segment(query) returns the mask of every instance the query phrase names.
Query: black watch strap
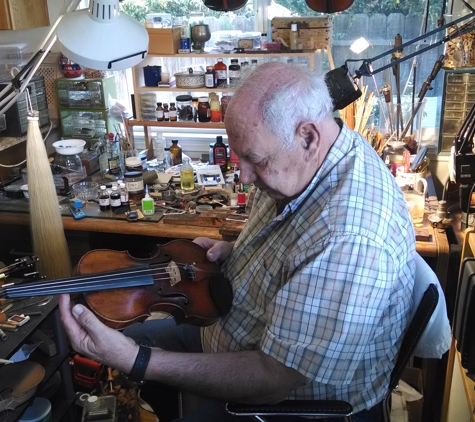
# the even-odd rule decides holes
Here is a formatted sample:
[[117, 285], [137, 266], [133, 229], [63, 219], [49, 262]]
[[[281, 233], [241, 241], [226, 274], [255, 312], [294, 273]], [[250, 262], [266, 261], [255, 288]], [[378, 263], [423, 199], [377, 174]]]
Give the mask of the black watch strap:
[[139, 345], [139, 350], [137, 355], [132, 369], [128, 376], [128, 379], [134, 382], [138, 383], [142, 383], [150, 358], [152, 349], [149, 347], [143, 345]]

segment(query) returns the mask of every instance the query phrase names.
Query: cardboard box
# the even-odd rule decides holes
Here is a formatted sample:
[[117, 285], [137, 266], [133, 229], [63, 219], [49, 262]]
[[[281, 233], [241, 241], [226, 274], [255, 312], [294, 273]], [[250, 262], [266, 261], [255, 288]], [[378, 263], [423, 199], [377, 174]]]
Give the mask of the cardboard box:
[[[406, 367], [403, 372], [401, 379], [411, 386], [423, 395], [423, 388], [422, 371], [418, 368]], [[409, 413], [409, 422], [422, 422], [423, 399], [411, 402], [407, 402], [407, 406]]]
[[149, 35], [149, 45], [148, 54], [167, 55], [172, 55], [177, 54], [178, 49], [180, 49], [181, 45], [181, 26], [176, 26], [171, 28], [146, 28]]
[[290, 34], [291, 24], [296, 23], [298, 30], [298, 43], [303, 45], [303, 49], [317, 50], [318, 49], [325, 49], [332, 44], [333, 26], [332, 17], [277, 17], [271, 20], [272, 30], [272, 41], [276, 42], [280, 38], [288, 44], [290, 41]]

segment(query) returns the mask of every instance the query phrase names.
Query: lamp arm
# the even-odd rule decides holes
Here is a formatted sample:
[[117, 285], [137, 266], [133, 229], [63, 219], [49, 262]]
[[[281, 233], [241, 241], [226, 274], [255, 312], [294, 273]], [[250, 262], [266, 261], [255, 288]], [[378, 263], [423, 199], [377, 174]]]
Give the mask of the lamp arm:
[[[428, 46], [409, 54], [377, 69], [373, 70], [371, 66], [372, 62], [400, 50], [418, 41], [457, 24], [458, 23], [469, 18], [475, 17], [475, 11], [469, 14], [456, 20], [413, 39], [403, 44], [370, 59], [364, 59], [362, 65], [355, 73], [355, 77], [358, 78], [362, 76], [371, 76], [407, 60], [423, 53], [449, 41], [453, 38], [472, 31], [475, 30], [475, 25], [471, 25], [466, 28], [461, 29], [452, 34], [450, 34]], [[350, 60], [354, 62], [359, 60]]]
[[15, 77], [8, 83], [0, 93], [0, 115], [4, 114], [17, 100], [20, 95], [24, 92], [30, 81], [58, 38], [55, 33], [55, 32], [58, 25], [64, 16], [72, 10], [76, 9], [80, 2], [80, 0], [72, 0], [63, 7], [59, 15], [46, 36], [41, 43], [38, 51], [34, 55]]

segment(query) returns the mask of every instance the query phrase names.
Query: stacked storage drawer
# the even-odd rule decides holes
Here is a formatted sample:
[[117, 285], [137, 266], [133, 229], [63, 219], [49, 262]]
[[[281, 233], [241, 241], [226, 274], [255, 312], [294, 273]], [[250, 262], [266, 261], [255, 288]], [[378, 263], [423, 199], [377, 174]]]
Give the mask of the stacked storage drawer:
[[450, 71], [446, 70], [445, 77], [442, 112], [440, 128], [440, 151], [449, 151], [453, 144], [454, 138], [460, 129], [466, 115], [475, 101], [475, 74], [473, 73], [458, 71]]
[[103, 79], [76, 79], [60, 78], [55, 81], [56, 91], [59, 108], [59, 114], [61, 125], [61, 136], [67, 138], [79, 138], [88, 141], [99, 138], [114, 130], [113, 123], [108, 114], [107, 102], [109, 98], [116, 98], [116, 92], [114, 75]]
[[[7, 126], [5, 130], [0, 132], [0, 136], [17, 137], [26, 135], [28, 126], [27, 113], [27, 95], [24, 91], [19, 97], [16, 103], [12, 105], [6, 113]], [[39, 125], [41, 128], [50, 124], [50, 119], [48, 107], [44, 77], [33, 77], [27, 87], [30, 97], [31, 104], [33, 109], [39, 111]], [[5, 84], [0, 84], [0, 91], [7, 85]]]

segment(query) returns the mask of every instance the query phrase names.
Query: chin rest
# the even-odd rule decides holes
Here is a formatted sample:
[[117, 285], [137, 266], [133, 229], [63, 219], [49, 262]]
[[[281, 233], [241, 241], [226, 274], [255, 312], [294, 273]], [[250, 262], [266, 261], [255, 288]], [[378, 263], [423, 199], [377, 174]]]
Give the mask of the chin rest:
[[329, 418], [340, 417], [346, 417], [351, 415], [353, 411], [352, 405], [344, 401], [336, 400], [286, 400], [276, 404], [271, 405], [232, 403], [227, 403], [226, 410], [230, 413], [237, 416], [253, 416], [257, 415], [270, 416], [288, 415], [299, 416], [316, 416]]

